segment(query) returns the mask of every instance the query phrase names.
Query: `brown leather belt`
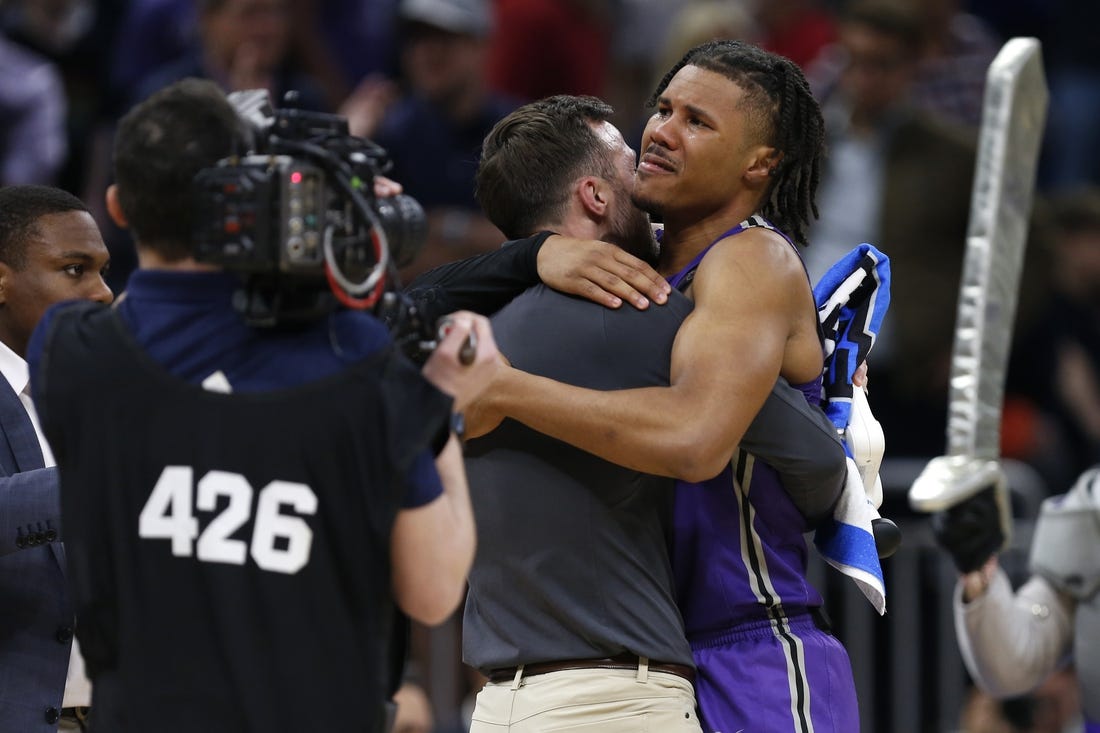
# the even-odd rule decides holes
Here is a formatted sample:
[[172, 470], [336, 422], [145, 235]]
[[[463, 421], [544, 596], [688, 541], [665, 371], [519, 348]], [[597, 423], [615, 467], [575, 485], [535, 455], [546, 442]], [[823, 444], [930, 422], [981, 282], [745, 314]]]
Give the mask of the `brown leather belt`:
[[[636, 655], [623, 654], [614, 657], [604, 658], [564, 660], [536, 663], [523, 665], [522, 677], [532, 676], [567, 670], [596, 669], [637, 670], [639, 666], [639, 659]], [[683, 678], [694, 683], [695, 669], [687, 665], [650, 661], [647, 668], [651, 672], [669, 673]], [[489, 681], [496, 683], [514, 680], [519, 667], [505, 667], [491, 670], [488, 675]]]

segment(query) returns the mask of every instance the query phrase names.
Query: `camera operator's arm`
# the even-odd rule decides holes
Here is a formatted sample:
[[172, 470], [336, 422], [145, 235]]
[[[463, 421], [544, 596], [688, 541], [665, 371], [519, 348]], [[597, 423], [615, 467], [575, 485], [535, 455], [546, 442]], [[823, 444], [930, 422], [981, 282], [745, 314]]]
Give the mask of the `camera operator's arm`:
[[428, 625], [442, 624], [458, 606], [463, 596], [466, 577], [472, 564], [476, 545], [476, 533], [460, 446], [453, 435], [435, 462], [444, 490], [441, 496], [424, 506], [399, 511], [394, 524], [391, 540], [394, 597], [399, 607], [413, 619]]
[[[416, 620], [428, 624], [441, 623], [455, 610], [463, 597], [466, 576], [474, 558], [476, 536], [466, 477], [458, 440], [452, 435], [436, 460], [436, 467], [443, 485], [443, 495], [425, 506], [400, 511], [395, 522], [391, 542], [395, 599], [403, 611]], [[442, 391], [452, 396], [456, 411], [462, 409], [483, 390], [500, 364], [500, 357], [487, 319], [468, 313], [453, 313], [450, 330], [424, 366], [423, 375]], [[470, 337], [477, 348], [473, 362], [462, 364], [459, 351]]]
[[405, 291], [430, 320], [457, 309], [467, 309], [487, 315], [493, 314], [526, 289], [541, 282], [561, 291], [580, 296], [612, 308], [619, 307], [624, 299], [639, 308], [648, 307], [649, 301], [665, 303], [669, 286], [650, 266], [616, 246], [592, 240], [578, 240], [561, 237], [550, 232], [542, 232], [527, 238], [508, 242], [498, 250], [437, 267], [417, 277]]

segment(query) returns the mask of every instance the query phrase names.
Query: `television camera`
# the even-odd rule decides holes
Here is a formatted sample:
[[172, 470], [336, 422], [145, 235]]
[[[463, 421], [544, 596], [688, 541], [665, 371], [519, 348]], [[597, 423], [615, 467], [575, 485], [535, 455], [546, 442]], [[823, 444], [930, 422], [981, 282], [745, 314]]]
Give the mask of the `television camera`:
[[409, 195], [375, 196], [374, 181], [392, 167], [386, 151], [372, 141], [350, 135], [345, 117], [287, 107], [275, 109], [266, 90], [244, 90], [227, 95], [245, 129], [249, 149], [200, 171], [193, 182], [198, 214], [195, 236], [195, 258], [240, 274], [243, 283], [234, 304], [252, 326], [287, 327], [317, 318], [336, 308], [370, 309], [389, 325], [395, 339], [411, 356], [429, 351], [440, 337], [433, 324], [423, 323], [415, 306], [400, 294], [397, 270], [416, 259], [427, 234], [426, 216], [420, 204]]

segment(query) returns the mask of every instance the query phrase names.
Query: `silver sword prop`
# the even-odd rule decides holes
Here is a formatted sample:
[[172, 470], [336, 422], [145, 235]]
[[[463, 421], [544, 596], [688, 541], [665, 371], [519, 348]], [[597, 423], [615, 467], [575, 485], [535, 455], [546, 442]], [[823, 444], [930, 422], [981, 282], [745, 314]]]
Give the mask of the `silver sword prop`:
[[946, 455], [932, 459], [915, 481], [907, 494], [911, 508], [928, 513], [947, 509], [994, 484], [1006, 538], [1010, 521], [1007, 485], [1000, 464], [1000, 434], [1005, 376], [1035, 183], [1035, 178], [1049, 95], [1044, 77], [1039, 40], [1032, 38], [1013, 38], [1004, 45], [988, 69], [977, 159], [951, 364]]

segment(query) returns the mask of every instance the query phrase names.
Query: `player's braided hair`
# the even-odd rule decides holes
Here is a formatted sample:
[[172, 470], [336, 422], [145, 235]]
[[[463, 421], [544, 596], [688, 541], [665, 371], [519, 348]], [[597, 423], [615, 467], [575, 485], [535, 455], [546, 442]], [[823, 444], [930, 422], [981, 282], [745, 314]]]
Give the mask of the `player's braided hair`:
[[692, 65], [724, 75], [745, 91], [743, 105], [764, 141], [778, 151], [778, 162], [771, 172], [772, 180], [759, 213], [783, 230], [797, 242], [805, 244], [805, 229], [818, 214], [815, 198], [824, 150], [824, 125], [820, 109], [801, 70], [789, 59], [740, 41], [718, 40], [694, 47], [666, 74], [647, 104], [653, 107], [676, 73], [685, 66]]

